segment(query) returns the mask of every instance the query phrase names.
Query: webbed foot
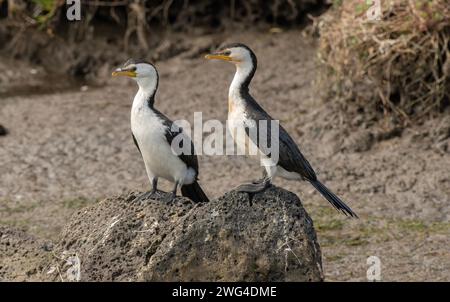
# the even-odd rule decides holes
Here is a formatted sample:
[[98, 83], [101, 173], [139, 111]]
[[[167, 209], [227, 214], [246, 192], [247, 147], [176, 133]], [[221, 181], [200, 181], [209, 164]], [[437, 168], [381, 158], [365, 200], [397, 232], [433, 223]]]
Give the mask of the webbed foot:
[[235, 190], [239, 192], [246, 193], [248, 193], [250, 206], [252, 206], [252, 201], [254, 197], [256, 194], [264, 191], [272, 185], [270, 179], [265, 178], [263, 179], [254, 181], [251, 183], [247, 183], [239, 185]]

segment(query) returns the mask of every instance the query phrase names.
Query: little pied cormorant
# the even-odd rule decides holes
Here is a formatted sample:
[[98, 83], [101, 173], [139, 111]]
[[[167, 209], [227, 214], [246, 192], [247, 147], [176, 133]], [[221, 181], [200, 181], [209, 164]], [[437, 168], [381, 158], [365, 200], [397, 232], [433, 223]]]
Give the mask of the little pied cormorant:
[[151, 191], [142, 195], [141, 199], [145, 199], [150, 197], [157, 193], [157, 186], [158, 178], [162, 178], [170, 181], [175, 184], [173, 191], [166, 197], [166, 201], [170, 201], [176, 196], [177, 188], [181, 187], [182, 195], [187, 197], [196, 202], [209, 202], [208, 198], [198, 183], [199, 168], [193, 145], [188, 136], [183, 140], [191, 143], [191, 154], [184, 154], [176, 155], [171, 146], [172, 140], [179, 135], [184, 135], [181, 128], [172, 127], [173, 122], [156, 109], [154, 107], [155, 95], [158, 87], [159, 77], [155, 66], [150, 63], [140, 60], [129, 59], [122, 67], [115, 70], [112, 74], [114, 76], [124, 76], [132, 78], [137, 82], [139, 89], [134, 98], [131, 113], [131, 127], [133, 139], [144, 160], [146, 171], [152, 186]]
[[[238, 187], [239, 191], [252, 194], [263, 191], [270, 186], [273, 178], [278, 175], [286, 179], [295, 180], [305, 180], [309, 182], [338, 210], [353, 217], [358, 217], [346, 204], [317, 179], [315, 172], [309, 163], [302, 154], [293, 140], [280, 124], [279, 127], [279, 157], [277, 162], [271, 162], [270, 154], [263, 152], [260, 147], [259, 132], [262, 135], [270, 135], [270, 131], [263, 132], [258, 129], [259, 121], [267, 121], [266, 125], [270, 128], [270, 123], [273, 119], [254, 99], [249, 92], [249, 85], [255, 73], [257, 66], [257, 60], [253, 51], [247, 46], [243, 44], [238, 43], [225, 46], [221, 50], [206, 56], [207, 59], [215, 59], [222, 60], [233, 63], [236, 67], [236, 72], [232, 82], [229, 88], [229, 98], [228, 123], [230, 132], [239, 148], [243, 149], [247, 149], [250, 140], [260, 152], [258, 152], [261, 163], [265, 169], [263, 178], [250, 184], [244, 184]], [[237, 137], [237, 132], [246, 133], [247, 138]], [[249, 135], [252, 130], [256, 133], [256, 139]], [[237, 131], [237, 127], [244, 127], [245, 132]], [[265, 140], [270, 142], [270, 136]], [[248, 129], [254, 126], [256, 129]]]

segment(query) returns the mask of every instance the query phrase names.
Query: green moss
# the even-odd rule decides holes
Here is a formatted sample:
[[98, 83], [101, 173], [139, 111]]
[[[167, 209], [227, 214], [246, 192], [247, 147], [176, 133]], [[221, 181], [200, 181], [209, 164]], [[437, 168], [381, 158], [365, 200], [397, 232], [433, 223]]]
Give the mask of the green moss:
[[348, 246], [357, 246], [366, 245], [370, 242], [364, 238], [358, 236], [356, 237], [345, 239], [344, 238], [343, 243]]
[[366, 4], [364, 3], [359, 3], [355, 5], [355, 13], [356, 15], [360, 15], [361, 14], [367, 10]]
[[45, 11], [50, 11], [56, 6], [57, 2], [56, 0], [33, 0], [34, 3], [39, 6]]
[[341, 229], [345, 226], [344, 225], [343, 221], [335, 219], [333, 219], [330, 221], [321, 223], [317, 223], [316, 225], [316, 229], [319, 231], [342, 230]]
[[432, 232], [435, 233], [442, 233], [449, 234], [450, 232], [450, 223], [446, 222], [447, 223], [440, 222], [437, 222], [433, 223], [429, 226]]
[[84, 207], [93, 202], [87, 199], [88, 198], [80, 197], [76, 197], [76, 198], [64, 200], [63, 202], [63, 206], [66, 208], [71, 209], [79, 209]]
[[352, 246], [359, 246], [366, 245], [370, 243], [382, 243], [399, 239], [406, 236], [408, 237], [421, 238], [433, 234], [450, 234], [450, 223], [444, 222], [439, 222], [429, 223], [423, 220], [407, 219], [368, 219], [363, 217], [356, 222], [350, 221], [332, 208], [324, 206], [314, 208], [311, 212], [311, 216], [314, 220], [314, 224], [320, 244], [324, 247], [329, 247], [341, 245]]
[[424, 223], [425, 222], [419, 221], [410, 220], [407, 220], [403, 221], [399, 221], [396, 223], [400, 229], [408, 231], [424, 231], [428, 228], [427, 227]]
[[14, 214], [27, 212], [31, 211], [39, 206], [39, 203], [33, 202], [18, 204], [12, 201], [5, 200], [1, 200], [0, 202], [1, 206], [0, 207], [0, 211], [4, 214], [10, 215]]
[[338, 254], [336, 255], [326, 255], [324, 256], [325, 260], [329, 262], [338, 261], [344, 258], [343, 255]]
[[39, 26], [41, 29], [45, 28], [47, 24], [50, 20], [56, 16], [56, 13], [58, 8], [61, 4], [56, 0], [33, 0], [33, 1], [37, 6], [41, 8], [42, 12], [38, 13], [40, 14], [34, 16], [34, 19], [38, 22]]
[[450, 232], [450, 223], [440, 222], [427, 223], [423, 221], [417, 220], [401, 220], [397, 221], [391, 222], [392, 225], [397, 226], [400, 230], [404, 232], [417, 233], [422, 233], [426, 232], [431, 233], [446, 233]]
[[342, 5], [343, 4], [343, 0], [333, 0], [333, 6], [338, 7]]

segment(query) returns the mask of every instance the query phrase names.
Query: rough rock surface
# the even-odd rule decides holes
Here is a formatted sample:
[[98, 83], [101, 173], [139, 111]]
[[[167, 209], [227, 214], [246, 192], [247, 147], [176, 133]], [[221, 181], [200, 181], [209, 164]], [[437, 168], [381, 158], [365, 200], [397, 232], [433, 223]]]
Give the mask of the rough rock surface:
[[[178, 197], [168, 205], [161, 200], [165, 193], [161, 193], [154, 200], [136, 201], [137, 194], [107, 199], [97, 204], [78, 211], [64, 229], [53, 251], [54, 257], [46, 264], [50, 273], [43, 274], [43, 279], [59, 280], [63, 279], [87, 281], [270, 281], [323, 281], [321, 254], [312, 222], [296, 195], [285, 190], [274, 187], [261, 194], [256, 194], [251, 205], [247, 194], [232, 191], [207, 204], [194, 204], [186, 198]], [[66, 263], [70, 255], [71, 265]]]

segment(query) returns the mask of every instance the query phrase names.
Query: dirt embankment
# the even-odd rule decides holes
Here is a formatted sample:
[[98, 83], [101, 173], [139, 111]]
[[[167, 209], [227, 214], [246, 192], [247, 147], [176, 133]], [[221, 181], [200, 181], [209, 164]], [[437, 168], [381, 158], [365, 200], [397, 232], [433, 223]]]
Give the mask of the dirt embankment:
[[[276, 184], [299, 195], [314, 221], [323, 255], [325, 280], [366, 280], [367, 256], [376, 255], [382, 262], [382, 280], [450, 280], [450, 235], [450, 174], [450, 125], [448, 113], [404, 129], [387, 129], [379, 121], [360, 114], [344, 115], [329, 104], [319, 102], [314, 86], [317, 71], [315, 42], [298, 30], [276, 34], [261, 32], [230, 33], [211, 38], [226, 42], [239, 41], [251, 45], [259, 58], [259, 67], [250, 90], [262, 106], [280, 121], [298, 143], [320, 178], [359, 214], [360, 220], [347, 220], [334, 211], [308, 184], [276, 179]], [[70, 91], [32, 95], [9, 94], [1, 99], [0, 121], [9, 131], [9, 135], [0, 137], [0, 224], [26, 229], [30, 233], [46, 238], [55, 238], [71, 215], [77, 210], [105, 197], [134, 190], [147, 190], [149, 186], [139, 154], [132, 142], [129, 126], [129, 114], [132, 98], [136, 90], [135, 82], [105, 79], [103, 88], [72, 86]], [[161, 79], [155, 106], [173, 119], [193, 120], [193, 112], [201, 111], [204, 119], [226, 120], [227, 89], [233, 75], [233, 67], [219, 62], [204, 62], [200, 51], [191, 55], [184, 51], [157, 64]], [[220, 196], [236, 184], [261, 176], [258, 164], [240, 157], [214, 156], [200, 156], [200, 177], [202, 185], [211, 197]], [[6, 61], [7, 70], [17, 62]], [[163, 181], [161, 189], [170, 189]]]

